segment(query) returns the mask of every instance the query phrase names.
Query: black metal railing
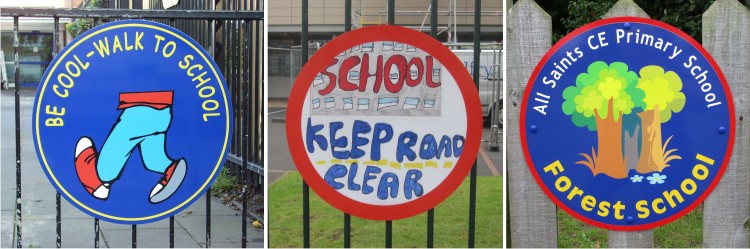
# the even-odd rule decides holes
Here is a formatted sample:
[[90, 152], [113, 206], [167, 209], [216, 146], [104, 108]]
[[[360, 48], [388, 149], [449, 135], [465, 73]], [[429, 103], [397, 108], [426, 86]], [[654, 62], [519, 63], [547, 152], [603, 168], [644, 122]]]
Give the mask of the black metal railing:
[[[477, 164], [475, 160], [469, 176], [469, 221], [467, 246], [472, 249], [475, 244], [475, 231], [477, 179]], [[310, 220], [309, 185], [303, 181], [303, 187], [302, 191], [303, 197], [302, 201], [303, 215], [303, 247], [307, 248], [311, 247], [310, 240]], [[301, 34], [302, 64], [304, 65], [309, 57], [308, 46], [303, 45], [308, 43], [308, 30], [309, 26], [308, 19], [308, 0], [302, 0], [301, 8], [301, 26], [302, 24]], [[481, 50], [480, 44], [481, 24], [481, 0], [475, 0], [474, 21], [474, 61], [479, 62]], [[434, 208], [427, 212], [426, 246], [431, 249], [434, 245]], [[430, 34], [433, 38], [437, 38], [438, 34], [437, 27], [437, 16], [438, 0], [430, 0], [431, 5], [430, 12]], [[350, 214], [344, 213], [343, 235], [345, 248], [351, 248], [351, 218]], [[351, 31], [351, 4], [352, 0], [345, 0], [344, 32]], [[392, 221], [385, 221], [385, 248], [392, 248], [392, 232], [393, 228]], [[395, 22], [395, 0], [388, 0], [387, 12], [388, 16], [387, 21], [388, 25], [397, 25]], [[479, 82], [480, 78], [479, 67], [475, 66], [473, 69], [473, 77], [475, 85], [479, 90]]]
[[[241, 243], [242, 247], [247, 247], [247, 225], [249, 216], [256, 220], [263, 220], [263, 214], [248, 213], [247, 207], [248, 193], [263, 193], [263, 151], [264, 145], [263, 134], [264, 118], [262, 70], [263, 44], [263, 14], [262, 0], [200, 0], [198, 1], [183, 1], [172, 9], [162, 10], [160, 1], [151, 1], [150, 9], [141, 10], [125, 9], [50, 9], [28, 8], [3, 8], [1, 16], [13, 17], [15, 65], [15, 115], [16, 207], [14, 221], [14, 246], [18, 248], [22, 247], [22, 187], [21, 167], [22, 163], [20, 91], [22, 87], [20, 83], [19, 46], [19, 23], [25, 19], [52, 18], [54, 22], [52, 52], [53, 57], [59, 52], [60, 18], [87, 18], [93, 20], [93, 26], [120, 19], [145, 19], [163, 23], [181, 30], [190, 36], [205, 48], [214, 57], [224, 74], [232, 96], [234, 111], [234, 136], [231, 141], [230, 152], [225, 165], [229, 173], [237, 176], [242, 184], [242, 232]], [[56, 192], [56, 247], [62, 247], [62, 224], [60, 194]], [[206, 247], [211, 247], [211, 205], [209, 188], [206, 193]], [[99, 220], [94, 217], [94, 247], [99, 247], [100, 229]], [[169, 220], [169, 246], [174, 248], [174, 215]], [[132, 247], [136, 248], [137, 226], [132, 225]], [[221, 32], [221, 40], [216, 39], [216, 32]], [[221, 5], [222, 10], [216, 10], [217, 5]], [[89, 236], [83, 233], [79, 236]]]

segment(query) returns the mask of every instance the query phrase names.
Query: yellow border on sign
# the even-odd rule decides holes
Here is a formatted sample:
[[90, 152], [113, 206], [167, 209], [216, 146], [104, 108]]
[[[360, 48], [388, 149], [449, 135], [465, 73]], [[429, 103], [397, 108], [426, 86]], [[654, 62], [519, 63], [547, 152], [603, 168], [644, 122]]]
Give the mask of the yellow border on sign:
[[[226, 93], [224, 87], [223, 79], [219, 76], [211, 61], [191, 42], [175, 33], [167, 29], [149, 24], [137, 23], [128, 23], [115, 25], [100, 29], [86, 36], [74, 44], [62, 54], [60, 58], [53, 66], [43, 83], [35, 112], [35, 123], [37, 143], [42, 162], [54, 182], [62, 192], [77, 204], [87, 210], [100, 216], [116, 220], [129, 221], [136, 221], [147, 220], [163, 216], [176, 210], [185, 205], [193, 199], [207, 186], [221, 164], [225, 154], [230, 131], [229, 126], [229, 112]], [[219, 160], [208, 178], [196, 192], [186, 200], [180, 204], [164, 212], [157, 214], [145, 217], [130, 218], [126, 217], [120, 217], [103, 213], [93, 209], [83, 204], [70, 194], [58, 181], [48, 165], [41, 142], [41, 137], [39, 133], [39, 117], [41, 105], [47, 84], [56, 68], [71, 51], [80, 44], [93, 36], [106, 31], [123, 27], [138, 27], [149, 28], [169, 34], [183, 41], [195, 50], [203, 59], [211, 69], [219, 84], [224, 100], [226, 116], [226, 130], [224, 142]]]

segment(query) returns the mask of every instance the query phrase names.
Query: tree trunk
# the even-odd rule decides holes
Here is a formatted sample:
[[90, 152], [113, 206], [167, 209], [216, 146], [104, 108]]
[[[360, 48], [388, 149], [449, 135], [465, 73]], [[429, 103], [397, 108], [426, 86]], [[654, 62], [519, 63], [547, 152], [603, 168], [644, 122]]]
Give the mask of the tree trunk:
[[[595, 174], [602, 173], [614, 178], [620, 179], [628, 177], [625, 160], [623, 160], [622, 131], [622, 122], [621, 113], [614, 113], [613, 108], [613, 99], [610, 99], [608, 105], [609, 114], [607, 118], [603, 119], [598, 118], [598, 113], [596, 119], [598, 142], [598, 154], [595, 160], [596, 169]], [[615, 121], [615, 117], [617, 117], [617, 121]]]
[[624, 159], [626, 162], [626, 167], [628, 172], [631, 170], [635, 170], [639, 161], [639, 151], [638, 142], [640, 137], [640, 125], [636, 125], [636, 126], [632, 134], [629, 131], [625, 131], [624, 146], [625, 146], [624, 151]]
[[653, 110], [644, 111], [638, 114], [641, 119], [641, 126], [643, 127], [642, 134], [642, 141], [640, 157], [636, 170], [642, 174], [658, 171], [660, 172], [666, 166], [663, 158], [664, 154], [663, 148], [660, 115], [658, 107], [657, 105]]

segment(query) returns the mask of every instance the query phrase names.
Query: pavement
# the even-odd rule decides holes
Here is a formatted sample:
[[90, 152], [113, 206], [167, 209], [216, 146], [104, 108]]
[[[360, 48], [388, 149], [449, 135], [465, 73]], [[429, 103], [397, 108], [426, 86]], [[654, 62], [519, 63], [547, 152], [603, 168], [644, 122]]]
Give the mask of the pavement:
[[[272, 183], [281, 176], [287, 172], [297, 171], [289, 152], [285, 129], [286, 101], [282, 99], [271, 99], [268, 103], [268, 117], [271, 121], [268, 125], [268, 151], [274, 153], [268, 153], [267, 178], [268, 182]], [[502, 140], [498, 140], [499, 151], [490, 151], [490, 138], [491, 130], [488, 126], [483, 129], [482, 142], [477, 160], [477, 174], [480, 176], [497, 176], [502, 175], [502, 159], [503, 155], [502, 146]], [[498, 136], [502, 139], [502, 133]]]
[[[27, 247], [55, 247], [56, 239], [55, 190], [44, 175], [37, 159], [31, 136], [31, 113], [35, 92], [23, 90], [21, 94], [21, 112], [22, 230], [22, 246]], [[0, 247], [13, 247], [15, 200], [16, 187], [15, 156], [14, 93], [11, 89], [1, 91], [0, 140], [2, 141], [0, 167]], [[175, 247], [206, 247], [206, 197], [203, 196], [189, 207], [175, 216]], [[210, 198], [211, 214], [211, 247], [241, 247], [241, 217], [238, 212], [225, 205], [217, 198]], [[63, 198], [61, 202], [62, 230], [62, 247], [94, 247], [94, 219], [74, 207]], [[169, 247], [169, 218], [164, 220], [137, 226], [137, 247]], [[99, 247], [131, 247], [132, 226], [100, 221]], [[263, 248], [263, 230], [254, 228], [248, 223], [247, 247]]]

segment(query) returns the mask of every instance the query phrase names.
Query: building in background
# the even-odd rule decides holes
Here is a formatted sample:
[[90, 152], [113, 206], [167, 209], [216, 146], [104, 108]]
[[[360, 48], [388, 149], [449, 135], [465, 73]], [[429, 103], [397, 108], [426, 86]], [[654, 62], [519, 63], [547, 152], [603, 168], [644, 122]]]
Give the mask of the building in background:
[[[54, 25], [53, 20], [48, 18], [24, 18], [22, 22], [19, 22], [19, 59], [21, 70], [21, 86], [36, 87], [52, 57], [52, 48]], [[15, 76], [14, 53], [13, 38], [14, 34], [13, 21], [13, 17], [1, 17], [0, 22], [0, 65], [4, 66], [0, 73], [0, 78], [3, 90], [15, 85]], [[10, 7], [39, 8], [71, 8], [75, 6], [80, 6], [82, 0], [3, 0], [0, 4], [0, 9]], [[68, 18], [59, 18], [60, 37], [59, 46], [64, 44], [71, 39], [64, 31], [64, 27], [71, 20]]]

